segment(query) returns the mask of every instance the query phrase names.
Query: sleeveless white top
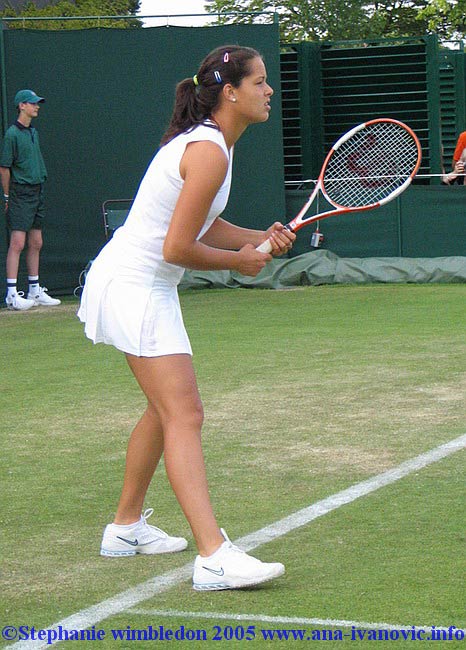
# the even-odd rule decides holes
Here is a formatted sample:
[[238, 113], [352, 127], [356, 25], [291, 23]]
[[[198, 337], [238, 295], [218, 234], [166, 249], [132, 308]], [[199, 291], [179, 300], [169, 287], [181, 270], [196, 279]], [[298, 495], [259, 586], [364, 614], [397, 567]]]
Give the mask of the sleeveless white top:
[[162, 249], [176, 204], [184, 182], [180, 175], [179, 166], [187, 144], [198, 141], [212, 141], [222, 149], [228, 161], [228, 167], [226, 177], [213, 202], [198, 238], [203, 236], [226, 207], [230, 191], [233, 150], [228, 150], [222, 133], [215, 128], [200, 124], [190, 131], [177, 136], [160, 149], [149, 166], [143, 178], [125, 224], [119, 228], [94, 261], [86, 278], [78, 316], [85, 325], [86, 336], [95, 342], [109, 343], [126, 352], [141, 355], [141, 334], [143, 327], [147, 330], [147, 312], [149, 304], [157, 308], [151, 292], [171, 288], [175, 290], [183, 275], [184, 268], [165, 262]]

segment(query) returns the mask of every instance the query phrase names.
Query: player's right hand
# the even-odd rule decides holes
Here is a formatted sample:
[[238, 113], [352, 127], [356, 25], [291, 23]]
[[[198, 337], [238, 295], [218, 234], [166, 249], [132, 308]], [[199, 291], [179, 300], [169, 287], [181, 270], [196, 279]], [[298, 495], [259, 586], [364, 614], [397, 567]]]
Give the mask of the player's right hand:
[[238, 263], [236, 267], [236, 270], [243, 275], [255, 277], [266, 265], [266, 264], [272, 260], [272, 256], [268, 253], [264, 253], [258, 252], [252, 244], [247, 244], [238, 251]]

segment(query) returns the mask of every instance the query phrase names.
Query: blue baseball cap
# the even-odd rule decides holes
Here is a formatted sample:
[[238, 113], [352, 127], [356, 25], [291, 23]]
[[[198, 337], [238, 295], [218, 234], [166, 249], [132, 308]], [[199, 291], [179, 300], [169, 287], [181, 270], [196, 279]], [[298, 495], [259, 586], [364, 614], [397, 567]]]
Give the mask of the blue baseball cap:
[[28, 89], [24, 89], [17, 92], [14, 99], [15, 107], [18, 107], [20, 103], [33, 103], [31, 104], [42, 103], [46, 101], [43, 97], [39, 97], [34, 91]]

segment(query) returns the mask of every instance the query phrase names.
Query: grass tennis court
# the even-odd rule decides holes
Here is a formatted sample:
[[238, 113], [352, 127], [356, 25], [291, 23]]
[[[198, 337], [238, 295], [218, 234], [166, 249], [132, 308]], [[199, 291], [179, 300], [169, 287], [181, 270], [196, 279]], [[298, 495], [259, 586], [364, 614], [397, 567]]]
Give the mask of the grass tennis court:
[[[212, 497], [220, 523], [235, 540], [466, 433], [464, 312], [465, 288], [461, 285], [312, 286], [288, 291], [232, 290], [189, 291], [181, 296], [206, 413], [204, 443]], [[186, 552], [170, 556], [106, 559], [98, 555], [103, 526], [111, 520], [120, 491], [127, 437], [145, 404], [121, 354], [108, 347], [87, 342], [75, 314], [77, 302], [70, 299], [58, 308], [21, 313], [0, 311], [2, 366], [0, 395], [2, 462], [0, 498], [2, 606], [2, 625], [48, 628], [58, 621], [194, 560], [195, 551], [188, 527], [161, 470], [146, 505], [156, 510], [150, 522], [191, 541]], [[81, 643], [84, 648], [145, 648], [151, 641], [113, 641], [110, 629], [180, 628], [206, 630], [209, 641], [189, 641], [189, 648], [244, 644], [235, 637], [253, 624], [256, 636], [247, 647], [271, 644], [258, 636], [263, 629], [326, 629], [330, 624], [285, 622], [289, 619], [385, 624], [401, 628], [464, 626], [464, 451], [459, 452], [335, 510], [251, 552], [262, 559], [285, 562], [286, 576], [255, 590], [196, 594], [187, 580], [95, 625], [107, 632], [104, 640]], [[365, 647], [368, 640], [320, 641], [322, 648]], [[420, 647], [444, 647], [440, 642], [423, 642]], [[290, 641], [273, 641], [274, 647], [289, 647]], [[462, 647], [465, 641], [453, 640], [446, 647]], [[388, 647], [402, 647], [406, 641], [391, 641]], [[211, 640], [218, 627], [223, 640]]]

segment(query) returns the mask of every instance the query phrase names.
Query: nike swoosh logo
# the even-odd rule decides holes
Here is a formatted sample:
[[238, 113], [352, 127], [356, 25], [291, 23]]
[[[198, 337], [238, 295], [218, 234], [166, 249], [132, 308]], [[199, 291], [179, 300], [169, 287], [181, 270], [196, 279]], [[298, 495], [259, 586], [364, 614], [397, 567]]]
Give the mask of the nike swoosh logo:
[[222, 567], [220, 570], [218, 570], [212, 569], [207, 567], [203, 566], [204, 569], [218, 576], [222, 576], [224, 575], [224, 571]]
[[133, 540], [131, 540], [118, 536], [117, 537], [117, 538], [128, 544], [132, 546], [136, 546], [138, 545], [138, 541], [137, 539]]

